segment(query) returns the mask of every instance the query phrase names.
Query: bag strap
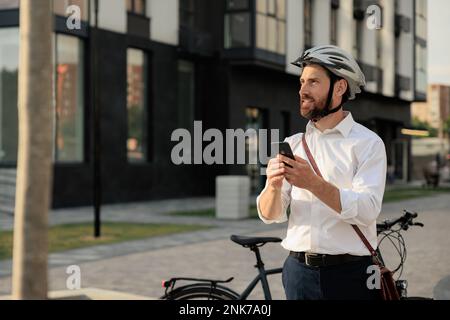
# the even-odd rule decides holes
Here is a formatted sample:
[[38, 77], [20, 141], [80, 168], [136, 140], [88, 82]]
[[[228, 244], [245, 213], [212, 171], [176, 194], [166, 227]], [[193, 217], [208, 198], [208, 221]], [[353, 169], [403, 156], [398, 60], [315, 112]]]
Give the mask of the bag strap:
[[[376, 258], [376, 262], [381, 266], [381, 262], [376, 252], [370, 244], [366, 237], [363, 234], [359, 227], [355, 225], [351, 225], [357, 234], [369, 251], [371, 255], [375, 258]], [[323, 177], [311, 153], [307, 143], [306, 140], [306, 133], [304, 133], [302, 139], [302, 143], [307, 156], [314, 170], [317, 175], [323, 178]]]

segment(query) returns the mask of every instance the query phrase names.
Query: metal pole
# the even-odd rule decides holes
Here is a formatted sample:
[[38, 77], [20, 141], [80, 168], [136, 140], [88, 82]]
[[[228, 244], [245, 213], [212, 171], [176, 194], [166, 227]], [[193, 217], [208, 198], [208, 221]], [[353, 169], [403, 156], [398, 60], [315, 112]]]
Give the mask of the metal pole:
[[92, 37], [93, 62], [92, 66], [93, 80], [94, 78], [93, 89], [94, 113], [94, 126], [93, 130], [94, 136], [94, 189], [93, 187], [94, 195], [94, 237], [97, 238], [101, 236], [101, 204], [102, 200], [101, 197], [102, 193], [101, 174], [101, 132], [100, 127], [101, 123], [101, 119], [99, 99], [99, 90], [98, 71], [99, 73], [98, 62], [97, 37], [98, 27], [98, 15], [99, 5], [98, 0], [94, 0], [95, 22], [95, 29], [91, 36]]

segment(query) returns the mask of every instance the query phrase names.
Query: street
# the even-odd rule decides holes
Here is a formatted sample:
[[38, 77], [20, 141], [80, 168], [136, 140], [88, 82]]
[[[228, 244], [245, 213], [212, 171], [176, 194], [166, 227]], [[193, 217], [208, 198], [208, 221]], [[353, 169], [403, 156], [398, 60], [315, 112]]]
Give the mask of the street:
[[[161, 280], [177, 276], [219, 279], [235, 278], [229, 285], [235, 291], [242, 292], [256, 275], [254, 253], [230, 241], [228, 236], [234, 233], [261, 236], [284, 236], [286, 225], [267, 226], [258, 220], [242, 222], [240, 227], [231, 221], [228, 227], [222, 226], [208, 231], [211, 236], [184, 244], [179, 241], [159, 248], [133, 253], [112, 252], [115, 247], [111, 246], [110, 258], [77, 263], [81, 269], [81, 288], [91, 287], [131, 293], [151, 297], [160, 297], [163, 293]], [[400, 216], [403, 208], [419, 212], [418, 221], [425, 223], [425, 228], [415, 227], [403, 233], [407, 247], [407, 261], [401, 278], [409, 281], [408, 295], [434, 297], [434, 288], [439, 281], [450, 274], [450, 258], [448, 254], [450, 246], [450, 238], [447, 233], [450, 228], [450, 197], [446, 194], [430, 197], [385, 204], [379, 220]], [[262, 257], [266, 268], [274, 268], [282, 266], [287, 253], [279, 244], [268, 244], [261, 248]], [[61, 265], [50, 269], [49, 274], [51, 290], [66, 290], [67, 266]], [[285, 299], [280, 275], [273, 275], [269, 279], [273, 299]], [[391, 245], [381, 245], [387, 265], [392, 269], [399, 260], [398, 255]], [[0, 278], [0, 294], [10, 293], [11, 277]], [[259, 284], [248, 299], [264, 299], [262, 290]], [[157, 239], [148, 239], [144, 242], [155, 242]], [[95, 246], [90, 251], [95, 252]]]

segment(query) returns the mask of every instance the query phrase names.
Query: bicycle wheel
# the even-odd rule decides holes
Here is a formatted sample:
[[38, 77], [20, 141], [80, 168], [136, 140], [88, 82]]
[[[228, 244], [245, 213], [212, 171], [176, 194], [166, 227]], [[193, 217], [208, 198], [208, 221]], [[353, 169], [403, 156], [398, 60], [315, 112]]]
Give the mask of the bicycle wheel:
[[235, 300], [239, 299], [239, 295], [233, 291], [225, 287], [219, 286], [214, 287], [208, 286], [204, 284], [196, 284], [192, 285], [189, 285], [177, 288], [160, 298], [166, 300]]

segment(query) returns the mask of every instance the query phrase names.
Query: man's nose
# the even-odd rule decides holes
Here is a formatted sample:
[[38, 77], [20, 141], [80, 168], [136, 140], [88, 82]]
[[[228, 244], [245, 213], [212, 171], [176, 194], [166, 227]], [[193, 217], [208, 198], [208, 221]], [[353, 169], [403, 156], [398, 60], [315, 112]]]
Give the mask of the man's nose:
[[300, 98], [302, 95], [303, 94], [308, 94], [309, 92], [307, 86], [305, 84], [301, 84], [303, 85], [300, 85], [299, 92]]

